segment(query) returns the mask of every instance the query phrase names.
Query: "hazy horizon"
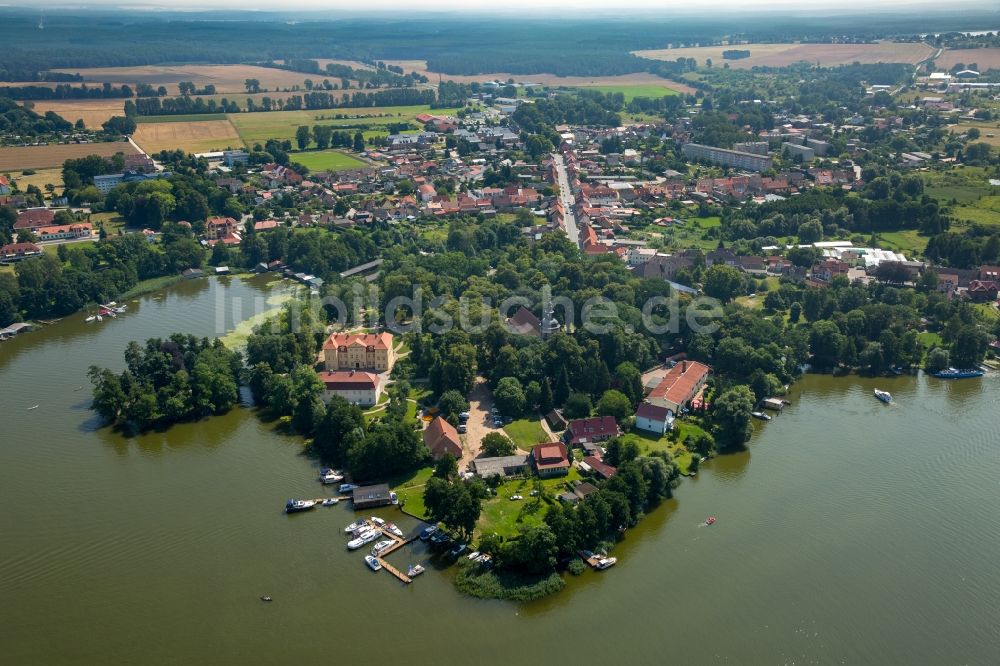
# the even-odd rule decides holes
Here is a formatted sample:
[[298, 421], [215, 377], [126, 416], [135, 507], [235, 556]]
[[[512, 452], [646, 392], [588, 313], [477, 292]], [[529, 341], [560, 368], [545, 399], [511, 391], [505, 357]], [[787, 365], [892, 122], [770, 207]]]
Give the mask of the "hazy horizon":
[[[804, 7], [799, 0], [704, 0], [666, 5], [660, 0], [626, 0], [611, 7], [599, 0], [545, 0], [541, 3], [530, 0], [509, 0], [501, 7], [488, 3], [479, 3], [466, 0], [427, 0], [418, 7], [400, 0], [368, 0], [363, 3], [339, 3], [332, 5], [326, 0], [299, 0], [281, 8], [266, 0], [182, 0], [139, 2], [123, 2], [119, 0], [89, 0], [85, 2], [68, 2], [64, 0], [37, 0], [28, 5], [17, 3], [2, 3], [0, 8], [23, 9], [83, 9], [92, 8], [163, 12], [234, 11], [255, 11], [278, 14], [310, 13], [321, 14], [361, 14], [375, 12], [403, 12], [407, 15], [442, 13], [461, 15], [492, 14], [547, 14], [562, 13], [569, 9], [586, 9], [591, 16], [626, 18], [635, 18], [621, 15], [626, 10], [640, 11], [645, 16], [696, 16], [703, 11], [724, 9], [731, 15], [754, 13], [760, 10], [779, 11], [784, 15], [815, 15], [817, 11], [845, 16], [889, 12], [908, 13], [912, 19], [914, 13], [953, 14], [958, 9], [998, 10], [996, 3], [983, 0], [960, 0], [945, 7], [933, 0], [873, 0], [862, 7], [845, 8], [842, 3], [834, 0], [821, 0]], [[991, 29], [995, 26], [984, 26], [980, 29]]]

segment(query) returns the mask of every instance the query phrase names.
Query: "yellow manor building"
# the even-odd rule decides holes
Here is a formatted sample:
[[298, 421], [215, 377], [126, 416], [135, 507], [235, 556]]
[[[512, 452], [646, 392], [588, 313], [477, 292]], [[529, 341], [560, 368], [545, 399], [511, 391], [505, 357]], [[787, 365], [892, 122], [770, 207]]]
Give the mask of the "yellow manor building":
[[330, 372], [341, 370], [372, 370], [379, 373], [391, 371], [395, 361], [393, 346], [393, 335], [387, 332], [373, 334], [357, 334], [335, 333], [330, 336], [323, 347], [325, 369]]

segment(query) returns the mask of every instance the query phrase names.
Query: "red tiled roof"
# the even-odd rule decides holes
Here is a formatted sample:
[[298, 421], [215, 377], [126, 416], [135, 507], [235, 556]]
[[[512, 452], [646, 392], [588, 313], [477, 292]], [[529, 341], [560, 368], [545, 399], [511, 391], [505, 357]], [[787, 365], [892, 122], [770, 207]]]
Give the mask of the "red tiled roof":
[[569, 468], [568, 453], [566, 446], [560, 442], [551, 443], [539, 445], [532, 449], [532, 453], [537, 469], [542, 470]]
[[599, 458], [595, 456], [586, 456], [582, 461], [589, 466], [599, 475], [606, 479], [613, 477], [617, 474], [617, 469], [614, 467], [605, 463]]
[[661, 422], [665, 422], [667, 418], [669, 410], [665, 407], [654, 405], [649, 403], [643, 402], [639, 406], [634, 415], [638, 418], [646, 418], [650, 420]]
[[618, 426], [613, 416], [603, 416], [581, 419], [576, 419], [569, 422], [568, 429], [571, 434], [570, 444], [576, 444], [585, 441], [594, 441], [599, 438], [605, 438], [614, 436], [618, 434]]
[[385, 332], [375, 334], [355, 334], [335, 333], [331, 335], [323, 345], [323, 349], [331, 349], [356, 345], [360, 345], [366, 347], [370, 346], [376, 349], [388, 349], [392, 347], [393, 341], [393, 337], [391, 333]]
[[0, 247], [0, 254], [7, 256], [41, 252], [41, 248], [33, 243], [24, 242], [26, 243], [12, 243]]
[[442, 457], [445, 453], [449, 453], [456, 458], [460, 458], [462, 454], [461, 442], [456, 428], [439, 415], [428, 425], [423, 434], [423, 440], [433, 457], [437, 459]]
[[378, 375], [371, 373], [360, 371], [336, 371], [328, 372], [324, 371], [318, 373], [319, 378], [324, 384], [328, 390], [369, 390], [377, 388], [380, 382]]
[[24, 229], [41, 227], [51, 225], [53, 222], [55, 214], [52, 210], [43, 208], [23, 210], [18, 214], [14, 225], [14, 229]]
[[663, 379], [650, 393], [649, 398], [662, 398], [671, 403], [678, 405], [682, 405], [694, 397], [695, 389], [710, 372], [710, 367], [695, 361], [683, 361], [670, 369]]

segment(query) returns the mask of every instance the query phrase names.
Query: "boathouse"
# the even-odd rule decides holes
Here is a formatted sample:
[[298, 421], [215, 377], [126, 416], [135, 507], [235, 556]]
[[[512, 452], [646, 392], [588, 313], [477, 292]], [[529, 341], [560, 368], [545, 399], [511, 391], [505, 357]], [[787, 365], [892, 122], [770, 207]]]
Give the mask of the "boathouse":
[[392, 503], [392, 495], [387, 484], [377, 484], [375, 485], [359, 487], [353, 491], [353, 508], [357, 510], [388, 505]]

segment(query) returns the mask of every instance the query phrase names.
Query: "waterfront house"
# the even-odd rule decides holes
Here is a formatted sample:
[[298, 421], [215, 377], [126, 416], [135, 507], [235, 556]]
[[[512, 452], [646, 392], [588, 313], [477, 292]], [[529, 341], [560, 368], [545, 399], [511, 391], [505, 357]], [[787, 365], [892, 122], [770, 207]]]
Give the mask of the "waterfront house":
[[352, 501], [354, 510], [358, 510], [390, 505], [393, 501], [393, 494], [390, 490], [387, 484], [375, 484], [377, 485], [364, 486], [354, 489], [352, 496]]
[[211, 241], [216, 241], [224, 239], [237, 233], [238, 229], [238, 223], [233, 217], [213, 217], [206, 220], [205, 227], [206, 238]]
[[367, 372], [352, 370], [347, 371], [319, 372], [319, 379], [323, 382], [325, 389], [323, 398], [327, 403], [334, 395], [342, 397], [350, 403], [364, 407], [369, 407], [377, 404], [382, 391], [382, 382], [379, 375]]
[[568, 474], [570, 466], [567, 448], [562, 442], [554, 442], [534, 447], [531, 452], [536, 471], [539, 477], [544, 478]]
[[457, 429], [441, 416], [437, 416], [423, 432], [423, 440], [425, 445], [434, 459], [441, 459], [446, 453], [457, 459], [462, 457], [462, 445]]
[[683, 409], [687, 407], [706, 383], [711, 370], [707, 365], [694, 361], [685, 360], [673, 366], [659, 383], [650, 392], [646, 399], [649, 404], [667, 409], [671, 418], [676, 416]]
[[585, 456], [582, 462], [592, 471], [598, 476], [604, 479], [609, 479], [617, 474], [617, 469], [614, 467], [605, 463], [600, 457], [594, 456]]
[[381, 333], [361, 334], [335, 333], [329, 336], [323, 347], [324, 366], [327, 371], [344, 370], [371, 370], [381, 373], [391, 371], [395, 360], [395, 353], [393, 347], [393, 334], [386, 332]]
[[673, 420], [669, 408], [644, 402], [639, 405], [635, 415], [635, 427], [640, 430], [656, 433], [662, 435], [672, 428]]
[[566, 439], [570, 446], [579, 446], [584, 443], [605, 441], [620, 434], [620, 430], [613, 416], [601, 416], [588, 418], [571, 420], [568, 425]]

